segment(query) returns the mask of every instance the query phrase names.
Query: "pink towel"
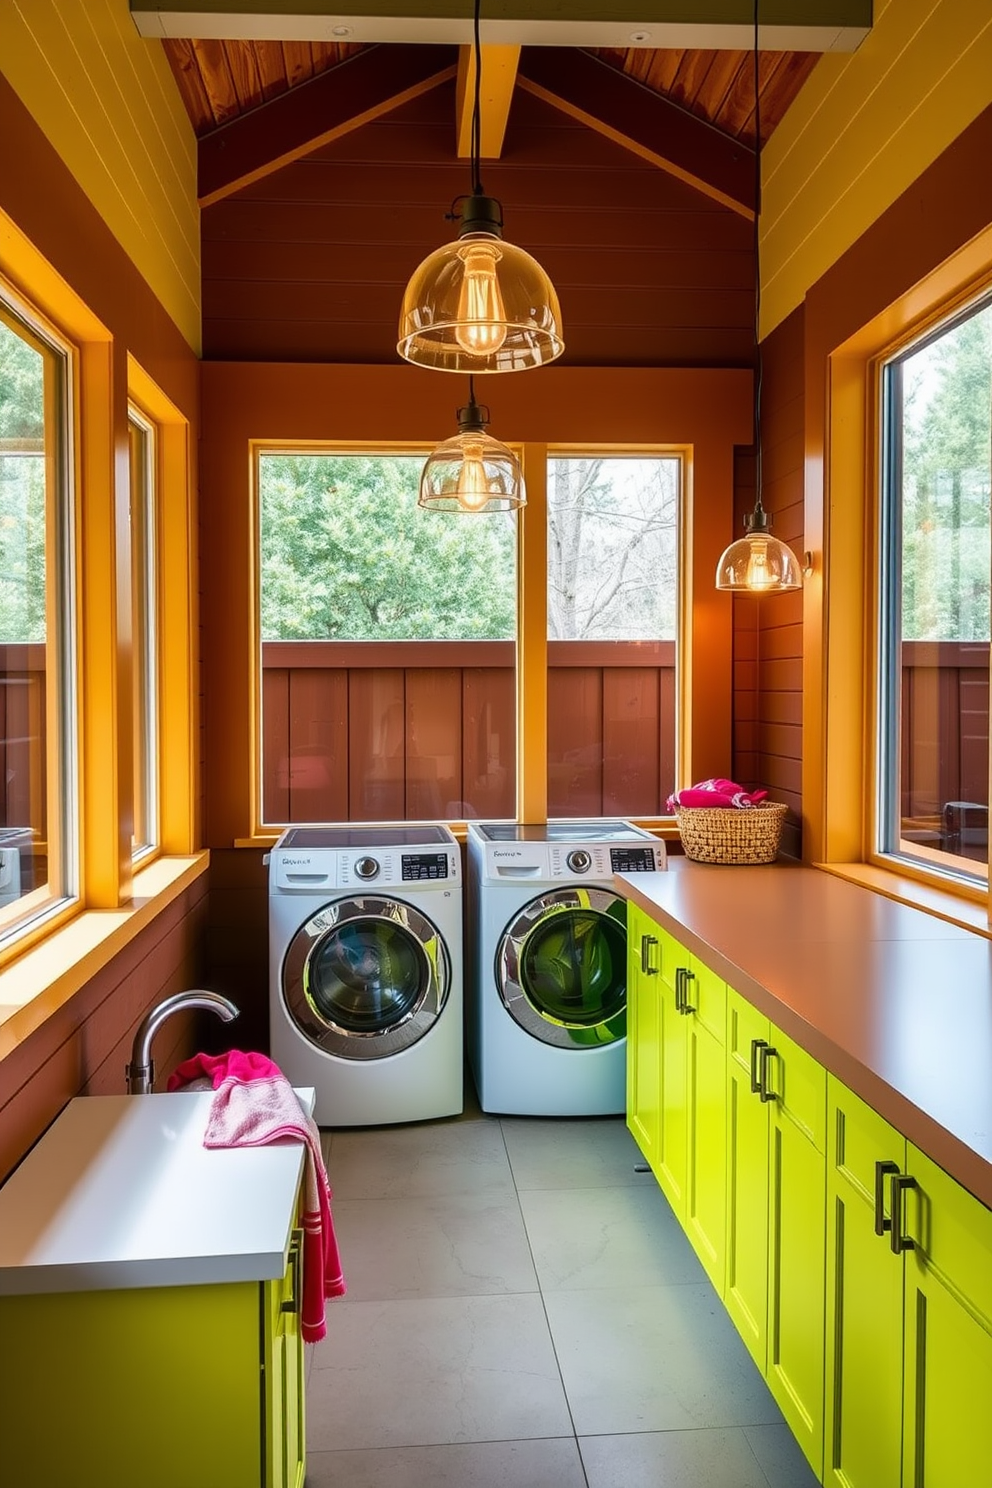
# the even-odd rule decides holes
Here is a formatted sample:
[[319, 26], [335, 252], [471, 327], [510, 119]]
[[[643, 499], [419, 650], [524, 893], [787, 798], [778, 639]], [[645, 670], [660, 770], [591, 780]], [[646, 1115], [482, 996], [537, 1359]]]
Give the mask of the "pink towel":
[[673, 793], [667, 800], [667, 810], [671, 811], [676, 805], [686, 808], [698, 807], [719, 808], [748, 808], [757, 804], [767, 796], [768, 792], [762, 789], [749, 792], [733, 781], [723, 778], [712, 778]]
[[203, 1143], [208, 1149], [264, 1145], [284, 1138], [302, 1139], [307, 1149], [304, 1173], [302, 1337], [306, 1343], [317, 1342], [326, 1335], [324, 1298], [344, 1295], [346, 1289], [330, 1211], [330, 1191], [320, 1147], [319, 1129], [302, 1108], [289, 1082], [275, 1064], [262, 1054], [233, 1051], [217, 1056], [198, 1054], [178, 1066], [167, 1082], [169, 1092], [206, 1080], [215, 1090]]

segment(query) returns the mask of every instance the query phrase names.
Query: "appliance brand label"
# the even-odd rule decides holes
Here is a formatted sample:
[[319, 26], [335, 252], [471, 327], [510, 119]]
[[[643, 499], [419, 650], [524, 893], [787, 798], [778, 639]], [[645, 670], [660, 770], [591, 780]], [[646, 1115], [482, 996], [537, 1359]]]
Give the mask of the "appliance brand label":
[[494, 849], [493, 854], [493, 858], [510, 858], [517, 859], [524, 856], [522, 850], [518, 849]]
[[309, 866], [312, 862], [311, 856], [291, 856], [283, 854], [281, 858], [282, 865], [286, 867], [304, 867]]

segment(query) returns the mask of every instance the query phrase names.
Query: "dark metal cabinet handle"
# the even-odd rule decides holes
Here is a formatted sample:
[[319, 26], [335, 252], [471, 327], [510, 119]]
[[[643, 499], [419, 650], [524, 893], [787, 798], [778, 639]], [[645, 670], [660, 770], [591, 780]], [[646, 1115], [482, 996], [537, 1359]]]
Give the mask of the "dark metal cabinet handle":
[[768, 1069], [769, 1061], [774, 1057], [778, 1057], [778, 1052], [774, 1047], [764, 1043], [764, 1041], [759, 1041], [762, 1045], [759, 1053], [758, 1084], [758, 1092], [762, 1102], [769, 1102], [775, 1099], [775, 1092], [768, 1088]]
[[761, 1051], [768, 1048], [767, 1040], [759, 1039], [752, 1039], [751, 1043], [750, 1064], [750, 1085], [751, 1093], [760, 1095], [762, 1087], [760, 1082], [758, 1068]]
[[917, 1180], [911, 1176], [897, 1171], [892, 1177], [891, 1188], [891, 1201], [890, 1244], [892, 1252], [897, 1255], [914, 1248], [915, 1242], [912, 1238], [904, 1233], [903, 1222], [904, 1220], [902, 1198], [904, 1191], [918, 1187]]
[[685, 968], [677, 967], [675, 974], [675, 1003], [676, 1011], [682, 1013], [684, 1009], [684, 988]]
[[874, 1228], [876, 1236], [882, 1236], [892, 1228], [892, 1221], [884, 1216], [884, 1185], [886, 1176], [899, 1174], [899, 1167], [897, 1163], [890, 1161], [875, 1161], [874, 1209]]
[[646, 933], [641, 935], [641, 971], [647, 976], [658, 975], [658, 969], [650, 965], [650, 947], [658, 944], [657, 938]]
[[688, 988], [690, 982], [695, 980], [695, 975], [690, 969], [683, 969], [683, 980], [682, 1003], [681, 1011], [684, 1015], [688, 1015], [696, 1011], [695, 1006], [690, 1002]]
[[303, 1229], [293, 1229], [288, 1258], [292, 1281], [291, 1297], [282, 1301], [280, 1310], [284, 1313], [296, 1314], [301, 1311], [302, 1297], [302, 1259]]

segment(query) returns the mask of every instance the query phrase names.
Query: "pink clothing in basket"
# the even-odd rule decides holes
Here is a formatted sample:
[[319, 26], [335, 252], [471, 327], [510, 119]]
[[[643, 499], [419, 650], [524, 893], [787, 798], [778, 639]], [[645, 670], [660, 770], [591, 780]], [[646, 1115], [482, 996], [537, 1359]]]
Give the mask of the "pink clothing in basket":
[[305, 1342], [317, 1342], [326, 1335], [324, 1298], [344, 1295], [345, 1286], [330, 1210], [330, 1192], [320, 1147], [319, 1130], [302, 1108], [287, 1078], [271, 1060], [259, 1053], [232, 1052], [216, 1056], [198, 1054], [178, 1066], [167, 1082], [169, 1092], [195, 1085], [211, 1086], [215, 1092], [204, 1137], [207, 1149], [265, 1145], [283, 1139], [303, 1140], [307, 1150], [304, 1171], [302, 1336]]

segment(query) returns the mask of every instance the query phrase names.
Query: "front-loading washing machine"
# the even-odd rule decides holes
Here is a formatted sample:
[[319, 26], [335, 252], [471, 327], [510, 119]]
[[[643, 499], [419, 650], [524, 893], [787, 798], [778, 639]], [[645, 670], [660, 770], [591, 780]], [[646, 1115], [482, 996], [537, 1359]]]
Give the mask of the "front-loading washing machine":
[[505, 822], [468, 824], [468, 931], [471, 938], [467, 1015], [469, 1056], [482, 1110], [507, 1114], [566, 1116], [622, 1114], [626, 1103], [626, 900], [613, 885], [613, 874], [663, 870], [668, 865], [663, 841], [628, 822], [605, 820], [521, 825]]
[[463, 1107], [463, 995], [461, 866], [459, 846], [447, 827], [431, 824], [382, 827], [355, 824], [289, 828], [279, 839], [269, 858], [270, 1008], [270, 1054], [293, 1084], [315, 1088], [315, 1120], [322, 1126], [378, 1125], [437, 1118], [460, 1113]]

